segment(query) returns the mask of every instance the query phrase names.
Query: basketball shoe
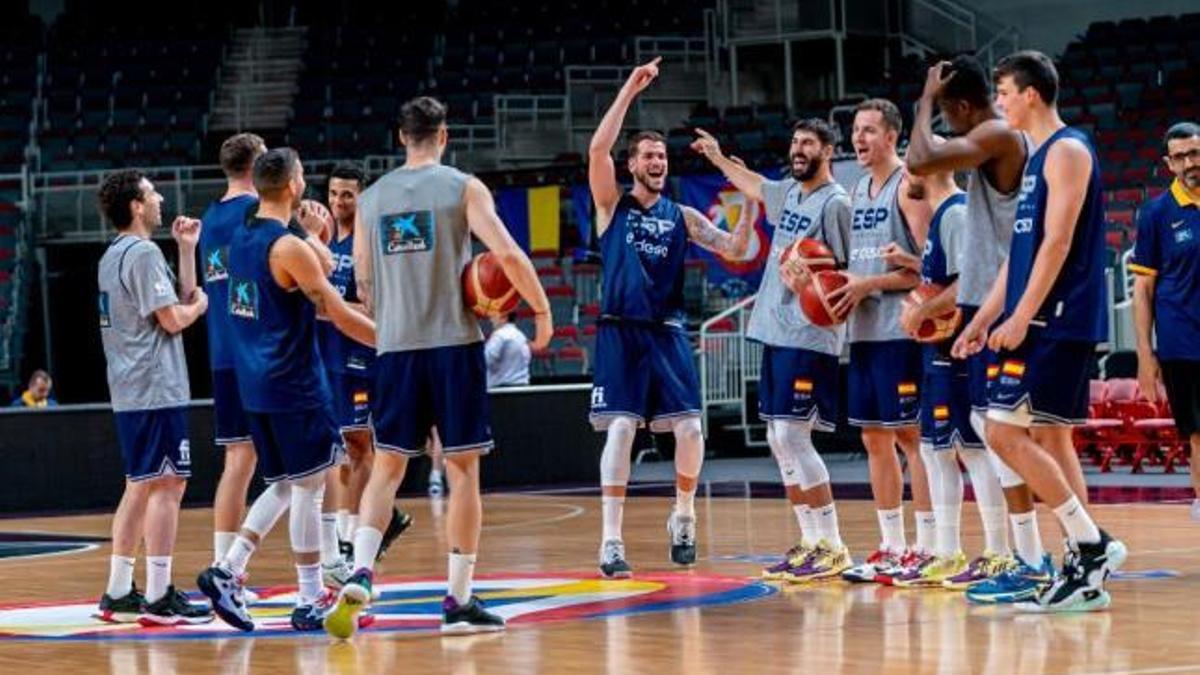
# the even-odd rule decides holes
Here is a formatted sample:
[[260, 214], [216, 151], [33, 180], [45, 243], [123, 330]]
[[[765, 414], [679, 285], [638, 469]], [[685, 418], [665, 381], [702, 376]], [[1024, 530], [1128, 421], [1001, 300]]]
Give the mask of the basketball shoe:
[[348, 580], [339, 593], [336, 606], [324, 616], [324, 627], [327, 633], [336, 638], [345, 639], [351, 638], [359, 625], [358, 616], [369, 604], [373, 591], [373, 575], [370, 570], [360, 569]]
[[970, 561], [964, 570], [945, 579], [942, 585], [948, 590], [965, 590], [974, 585], [1015, 567], [1015, 562], [1012, 557], [998, 555], [986, 550], [982, 555]]
[[901, 559], [899, 566], [890, 570], [884, 570], [876, 575], [875, 581], [880, 584], [911, 588], [921, 577], [925, 568], [932, 564], [936, 560], [932, 553], [910, 549]]
[[969, 565], [963, 552], [959, 551], [949, 556], [935, 556], [914, 575], [905, 575], [895, 578], [895, 585], [904, 588], [929, 588], [933, 587], [942, 588], [944, 581], [965, 571]]
[[782, 578], [790, 583], [803, 583], [837, 578], [853, 566], [853, 561], [846, 546], [835, 547], [822, 538], [816, 545], [806, 560], [801, 564], [785, 572]]
[[668, 519], [667, 528], [670, 538], [670, 560], [677, 565], [693, 565], [696, 560], [696, 549], [695, 516], [684, 516], [673, 513]]
[[145, 603], [145, 599], [134, 583], [129, 593], [119, 598], [112, 598], [107, 592], [103, 594], [99, 602], [98, 610], [94, 617], [107, 623], [132, 623], [138, 621], [139, 617], [143, 610]]
[[345, 559], [339, 558], [338, 561], [331, 565], [321, 564], [322, 576], [324, 585], [335, 590], [339, 590], [347, 583], [354, 573], [351, 563], [348, 563]]
[[242, 580], [227, 569], [221, 566], [212, 566], [202, 572], [197, 579], [198, 586], [201, 592], [208, 597], [217, 616], [231, 626], [243, 631], [253, 631], [255, 627], [254, 623], [247, 610], [243, 592]]
[[899, 567], [904, 554], [881, 548], [870, 554], [864, 562], [845, 571], [842, 576], [845, 580], [858, 583], [867, 583], [874, 582], [878, 574], [885, 571], [889, 572]]
[[391, 519], [382, 537], [379, 549], [376, 555], [376, 562], [382, 559], [391, 545], [411, 526], [413, 519], [411, 515], [393, 506]]
[[1055, 580], [1038, 595], [1035, 601], [1018, 603], [1017, 610], [1029, 612], [1068, 612], [1097, 611], [1108, 607], [1111, 601], [1109, 594], [1104, 590], [1104, 583], [1110, 574], [1121, 567], [1127, 556], [1127, 550], [1123, 542], [1111, 538], [1104, 530], [1100, 530], [1101, 540], [1095, 543], [1071, 542], [1068, 546], [1061, 572]]
[[781, 561], [764, 568], [761, 574], [762, 578], [769, 580], [783, 580], [788, 572], [805, 564], [816, 547], [800, 542], [788, 550]]
[[1039, 566], [1033, 567], [1016, 555], [1014, 565], [993, 577], [970, 586], [966, 591], [965, 596], [968, 601], [977, 604], [1003, 604], [1027, 601], [1036, 598], [1040, 589], [1051, 582], [1053, 578], [1053, 561], [1048, 553], [1044, 553]]
[[158, 600], [152, 603], [147, 603], [138, 619], [138, 623], [146, 627], [191, 625], [202, 624], [212, 622], [214, 618], [212, 610], [205, 606], [191, 604], [186, 595], [178, 591], [173, 585], [168, 587], [166, 594]]
[[618, 539], [609, 539], [602, 543], [600, 554], [600, 569], [602, 576], [609, 579], [618, 578], [623, 579], [632, 577], [632, 570], [625, 559], [625, 549], [622, 541]]
[[338, 597], [325, 588], [319, 597], [313, 603], [303, 603], [296, 606], [291, 613], [290, 622], [294, 630], [301, 632], [315, 632], [323, 629], [326, 616], [331, 612]]
[[442, 602], [443, 618], [441, 628], [441, 632], [445, 634], [461, 634], [483, 632], [501, 631], [505, 629], [506, 623], [502, 617], [487, 611], [477, 596], [472, 595], [466, 604], [459, 604], [452, 596], [446, 596]]

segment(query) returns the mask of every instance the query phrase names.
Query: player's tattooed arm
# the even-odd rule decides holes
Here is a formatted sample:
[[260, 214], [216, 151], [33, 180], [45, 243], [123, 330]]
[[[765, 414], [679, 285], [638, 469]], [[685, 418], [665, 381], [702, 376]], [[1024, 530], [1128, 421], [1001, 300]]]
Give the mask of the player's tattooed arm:
[[758, 212], [757, 201], [747, 200], [733, 232], [727, 232], [716, 226], [704, 215], [692, 207], [683, 206], [682, 208], [689, 238], [698, 245], [705, 249], [731, 259], [743, 258], [749, 247], [750, 238]]
[[345, 335], [367, 346], [375, 346], [375, 324], [370, 318], [352, 309], [328, 280], [321, 268], [315, 252], [302, 241], [293, 237], [283, 237], [272, 247], [270, 255], [270, 266], [273, 277], [284, 288], [298, 288], [320, 313], [326, 316]]

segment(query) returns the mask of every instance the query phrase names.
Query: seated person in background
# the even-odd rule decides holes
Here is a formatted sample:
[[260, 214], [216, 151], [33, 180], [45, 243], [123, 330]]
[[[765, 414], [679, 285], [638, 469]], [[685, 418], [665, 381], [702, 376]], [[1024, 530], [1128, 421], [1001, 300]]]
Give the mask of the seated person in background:
[[531, 352], [528, 339], [512, 321], [513, 314], [497, 314], [492, 317], [493, 330], [485, 344], [485, 357], [487, 368], [487, 388], [506, 386], [528, 385], [530, 380], [530, 370]]
[[12, 401], [9, 407], [20, 408], [36, 408], [55, 407], [59, 404], [51, 395], [53, 380], [45, 370], [35, 370], [30, 379], [27, 388], [19, 397]]

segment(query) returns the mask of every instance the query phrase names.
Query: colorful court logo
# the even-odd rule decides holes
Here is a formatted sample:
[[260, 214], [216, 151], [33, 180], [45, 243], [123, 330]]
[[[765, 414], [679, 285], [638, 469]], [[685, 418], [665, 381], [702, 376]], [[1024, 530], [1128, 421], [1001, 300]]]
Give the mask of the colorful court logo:
[[[474, 590], [492, 611], [504, 617], [511, 626], [586, 619], [738, 603], [765, 597], [776, 592], [770, 585], [744, 578], [687, 574], [644, 574], [629, 580], [601, 580], [588, 573], [549, 573], [536, 575], [506, 575], [477, 579]], [[250, 609], [258, 628], [253, 633], [242, 633], [218, 621], [206, 625], [171, 628], [143, 628], [135, 624], [108, 625], [91, 618], [96, 609], [95, 601], [0, 606], [0, 639], [51, 640], [84, 640], [209, 639], [217, 637], [298, 637], [288, 623], [295, 596], [290, 586], [259, 590], [263, 600]], [[445, 583], [442, 579], [384, 579], [375, 585], [382, 593], [371, 609], [374, 620], [366, 632], [439, 632]]]

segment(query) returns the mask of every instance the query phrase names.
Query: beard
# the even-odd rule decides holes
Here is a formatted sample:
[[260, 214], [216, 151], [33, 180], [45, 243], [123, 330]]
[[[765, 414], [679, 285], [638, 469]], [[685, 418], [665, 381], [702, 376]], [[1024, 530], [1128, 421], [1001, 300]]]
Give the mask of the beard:
[[665, 175], [657, 180], [660, 184], [656, 187], [653, 183], [656, 179], [651, 178], [647, 173], [635, 173], [633, 176], [635, 181], [643, 186], [648, 191], [657, 194], [661, 193], [665, 184]]
[[1200, 167], [1194, 167], [1188, 169], [1181, 174], [1180, 177], [1181, 182], [1190, 190], [1194, 191], [1200, 189]]
[[791, 174], [794, 180], [801, 182], [805, 182], [811, 180], [821, 169], [824, 161], [820, 156], [812, 157], [805, 156], [806, 163], [803, 169], [797, 171], [795, 167], [794, 160], [791, 164]]

